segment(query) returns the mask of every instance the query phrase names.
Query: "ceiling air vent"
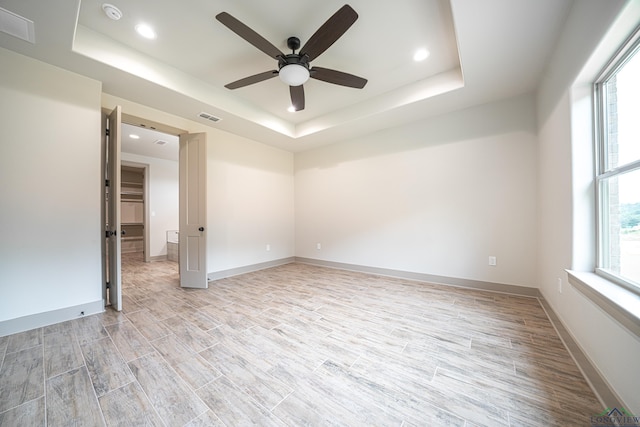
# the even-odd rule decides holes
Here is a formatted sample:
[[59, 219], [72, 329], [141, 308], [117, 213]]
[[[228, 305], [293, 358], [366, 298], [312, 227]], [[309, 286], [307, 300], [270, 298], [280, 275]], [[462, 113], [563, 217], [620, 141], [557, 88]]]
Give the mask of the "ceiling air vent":
[[204, 119], [209, 120], [213, 122], [217, 122], [221, 120], [222, 119], [211, 114], [205, 112], [201, 112], [198, 116]]
[[167, 141], [161, 140], [157, 140], [153, 142], [155, 143], [154, 144], [162, 146], [167, 144]]
[[35, 43], [35, 36], [34, 23], [30, 20], [2, 8], [0, 8], [0, 31], [21, 39], [31, 43]]

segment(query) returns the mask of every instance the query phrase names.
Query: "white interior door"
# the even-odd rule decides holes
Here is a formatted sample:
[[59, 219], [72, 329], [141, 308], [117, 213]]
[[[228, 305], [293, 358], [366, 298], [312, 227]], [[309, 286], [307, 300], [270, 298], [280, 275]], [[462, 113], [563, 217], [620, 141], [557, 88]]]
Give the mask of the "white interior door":
[[121, 172], [121, 161], [120, 157], [121, 145], [121, 107], [117, 106], [109, 116], [108, 124], [107, 153], [107, 181], [106, 185], [107, 203], [107, 224], [106, 228], [108, 276], [109, 290], [109, 302], [113, 309], [122, 311], [121, 272], [121, 200], [120, 196]]
[[206, 245], [206, 133], [201, 133], [180, 135], [179, 168], [179, 249], [180, 281], [181, 287], [200, 288], [207, 288]]

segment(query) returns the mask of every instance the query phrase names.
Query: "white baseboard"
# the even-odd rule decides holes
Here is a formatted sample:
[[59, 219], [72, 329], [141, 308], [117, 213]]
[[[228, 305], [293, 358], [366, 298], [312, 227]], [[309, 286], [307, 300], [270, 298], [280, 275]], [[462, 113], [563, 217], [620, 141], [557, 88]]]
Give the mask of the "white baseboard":
[[496, 292], [511, 294], [522, 296], [539, 297], [541, 292], [536, 288], [498, 283], [442, 276], [383, 268], [342, 263], [301, 257], [296, 257], [295, 262], [353, 271], [361, 272], [424, 282]]
[[561, 340], [597, 397], [604, 408], [629, 408], [611, 386], [606, 379], [595, 366], [568, 330], [554, 311], [549, 303], [540, 295], [539, 300], [549, 319], [553, 325]]
[[261, 270], [268, 268], [274, 267], [295, 262], [295, 257], [289, 257], [276, 260], [260, 263], [240, 267], [209, 273], [207, 275], [208, 281], [211, 281], [243, 274]]
[[0, 336], [4, 336], [17, 333], [66, 321], [89, 315], [100, 313], [104, 311], [105, 303], [103, 300], [100, 300], [79, 305], [21, 317], [0, 322]]

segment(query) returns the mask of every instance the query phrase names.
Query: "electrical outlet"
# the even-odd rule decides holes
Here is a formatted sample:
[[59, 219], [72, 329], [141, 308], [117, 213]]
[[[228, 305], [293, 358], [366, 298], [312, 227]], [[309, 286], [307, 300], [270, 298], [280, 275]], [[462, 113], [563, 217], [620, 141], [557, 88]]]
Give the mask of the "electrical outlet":
[[562, 280], [561, 278], [557, 278], [558, 287], [558, 291], [561, 295], [563, 291], [562, 286], [563, 282], [562, 284]]
[[270, 251], [271, 249], [271, 248], [270, 244], [266, 244], [266, 251]]
[[488, 264], [491, 266], [496, 266], [497, 264], [497, 258], [494, 256], [489, 256], [489, 259]]
[[316, 248], [318, 249], [316, 250], [321, 250], [321, 243], [317, 243]]

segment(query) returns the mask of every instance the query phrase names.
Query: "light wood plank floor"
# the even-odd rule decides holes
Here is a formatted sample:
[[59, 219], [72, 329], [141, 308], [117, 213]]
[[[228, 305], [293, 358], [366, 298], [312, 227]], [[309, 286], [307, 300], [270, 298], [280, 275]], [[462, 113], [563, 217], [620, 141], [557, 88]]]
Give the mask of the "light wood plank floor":
[[120, 314], [113, 311], [0, 338], [0, 426], [126, 425], [183, 426], [291, 425], [466, 426], [583, 426], [602, 409], [536, 299], [434, 285], [299, 264], [291, 264], [209, 283], [209, 290], [185, 290], [178, 287], [177, 264], [169, 262], [142, 263], [138, 256], [123, 257], [124, 309]]

